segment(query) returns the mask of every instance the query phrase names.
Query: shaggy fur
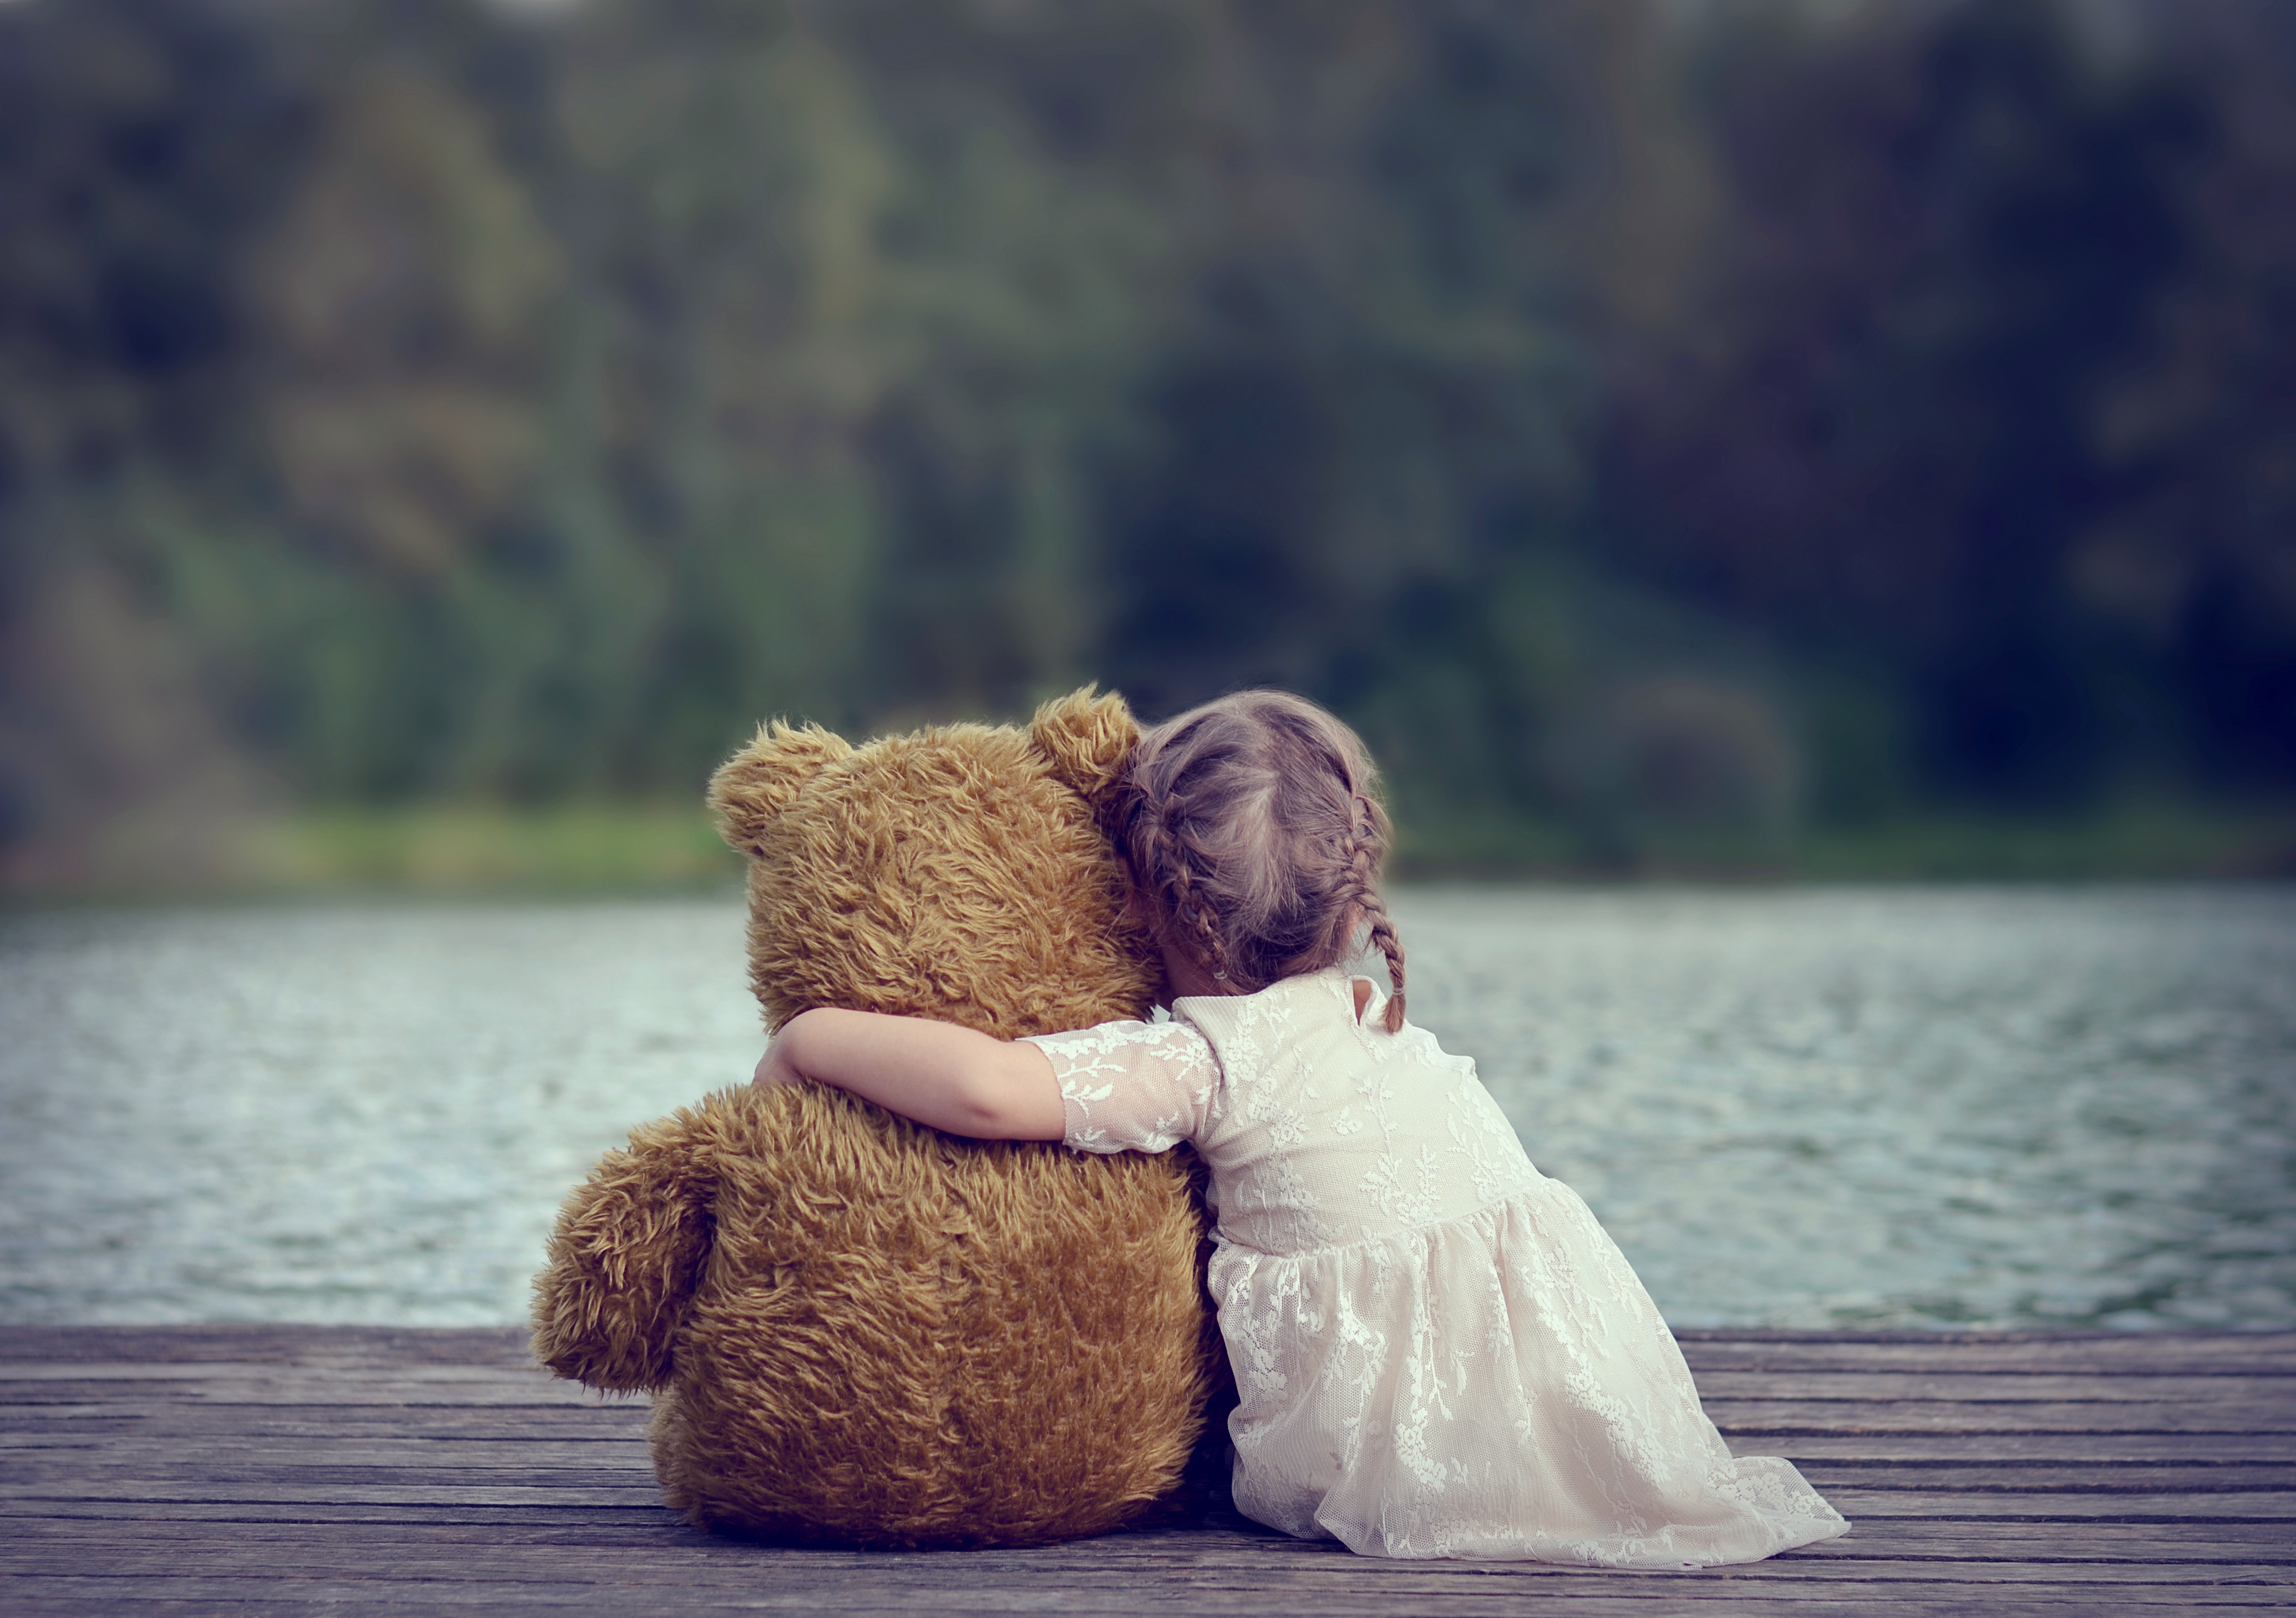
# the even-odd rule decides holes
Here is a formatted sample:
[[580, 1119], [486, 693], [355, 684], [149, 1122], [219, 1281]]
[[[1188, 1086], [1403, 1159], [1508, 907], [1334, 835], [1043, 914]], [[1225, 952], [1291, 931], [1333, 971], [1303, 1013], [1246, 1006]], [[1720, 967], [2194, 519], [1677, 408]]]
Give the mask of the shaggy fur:
[[[1205, 1228], [1189, 1155], [1086, 1157], [1057, 1146], [967, 1142], [907, 1122], [838, 1091], [805, 1088], [728, 1090], [633, 1134], [628, 1151], [610, 1153], [562, 1210], [535, 1302], [536, 1353], [554, 1371], [603, 1390], [654, 1392], [653, 1450], [665, 1498], [697, 1523], [803, 1540], [888, 1546], [1022, 1544], [1106, 1531], [1174, 1490], [1226, 1366], [1201, 1285]], [[1143, 1014], [1159, 981], [1149, 939], [1125, 917], [1123, 871], [1095, 823], [1138, 731], [1120, 700], [1085, 690], [1041, 709], [1029, 730], [955, 726], [852, 747], [817, 727], [767, 727], [712, 780], [711, 801], [726, 840], [749, 856], [750, 978], [772, 1027], [817, 1004], [931, 1014], [1009, 1038]]]
[[878, 740], [857, 751], [819, 727], [771, 724], [716, 774], [709, 793], [723, 836], [749, 857], [750, 980], [772, 1028], [816, 1005], [931, 1015], [1006, 1038], [1144, 1014], [1160, 980], [1157, 956], [1144, 931], [1124, 919], [1126, 876], [1095, 817], [1113, 791], [1138, 729], [1119, 696], [1092, 697], [1088, 688], [1041, 709], [1029, 731], [963, 724]]

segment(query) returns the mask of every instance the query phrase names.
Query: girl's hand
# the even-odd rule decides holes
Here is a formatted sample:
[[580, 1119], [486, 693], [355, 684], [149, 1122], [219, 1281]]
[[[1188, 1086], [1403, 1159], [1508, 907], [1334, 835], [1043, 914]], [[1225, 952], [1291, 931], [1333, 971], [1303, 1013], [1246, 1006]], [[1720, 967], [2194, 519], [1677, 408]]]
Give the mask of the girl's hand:
[[786, 1054], [789, 1042], [779, 1035], [770, 1039], [767, 1050], [756, 1065], [752, 1081], [755, 1086], [770, 1088], [778, 1085], [796, 1085], [806, 1081], [806, 1077], [786, 1060]]

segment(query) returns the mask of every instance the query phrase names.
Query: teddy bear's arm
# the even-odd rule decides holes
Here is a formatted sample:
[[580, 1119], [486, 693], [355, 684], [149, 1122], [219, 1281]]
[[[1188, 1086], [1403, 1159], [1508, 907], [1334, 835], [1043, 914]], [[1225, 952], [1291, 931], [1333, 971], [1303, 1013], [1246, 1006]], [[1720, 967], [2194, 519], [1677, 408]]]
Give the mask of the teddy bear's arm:
[[655, 1391], [670, 1381], [677, 1326], [709, 1252], [710, 1176], [689, 1134], [694, 1117], [685, 1113], [634, 1133], [629, 1150], [610, 1152], [562, 1208], [551, 1241], [548, 1265], [534, 1282], [534, 1349], [537, 1360], [560, 1376], [611, 1392]]

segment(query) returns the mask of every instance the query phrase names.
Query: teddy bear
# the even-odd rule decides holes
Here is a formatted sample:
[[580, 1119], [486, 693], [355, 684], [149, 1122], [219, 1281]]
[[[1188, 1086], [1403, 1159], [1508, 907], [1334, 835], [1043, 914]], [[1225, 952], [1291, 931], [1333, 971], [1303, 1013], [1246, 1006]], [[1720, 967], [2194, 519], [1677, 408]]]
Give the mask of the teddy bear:
[[[652, 1450], [665, 1500], [698, 1525], [802, 1542], [882, 1547], [1012, 1547], [1124, 1526], [1172, 1497], [1227, 1370], [1201, 1282], [1206, 1244], [1201, 1173], [1190, 1154], [1086, 1155], [1057, 1144], [981, 1142], [945, 1136], [832, 1088], [728, 1088], [633, 1133], [564, 1203], [534, 1294], [535, 1353], [554, 1372], [600, 1390], [652, 1393]], [[1138, 731], [1121, 698], [1086, 688], [1039, 708], [1028, 729], [958, 723], [852, 746], [820, 727], [770, 724], [716, 773], [709, 794], [722, 835], [748, 859], [749, 975], [769, 1031], [816, 1005], [929, 1015], [1007, 1038], [1145, 1015], [1161, 981], [1157, 951], [1127, 904], [1128, 880], [1099, 820]]]

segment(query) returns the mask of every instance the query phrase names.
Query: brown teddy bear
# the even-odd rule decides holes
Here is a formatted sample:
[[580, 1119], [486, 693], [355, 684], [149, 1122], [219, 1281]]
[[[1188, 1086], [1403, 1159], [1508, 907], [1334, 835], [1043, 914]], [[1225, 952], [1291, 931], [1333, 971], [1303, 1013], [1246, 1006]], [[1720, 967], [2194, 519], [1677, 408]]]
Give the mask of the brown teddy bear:
[[[1056, 1146], [951, 1138], [831, 1088], [742, 1087], [639, 1129], [566, 1203], [535, 1292], [536, 1353], [554, 1372], [605, 1391], [653, 1392], [652, 1452], [666, 1499], [694, 1522], [796, 1540], [885, 1546], [1012, 1546], [1107, 1531], [1173, 1492], [1226, 1367], [1200, 1279], [1205, 1228], [1190, 1154], [1089, 1156]], [[820, 728], [769, 725], [716, 774], [709, 793], [723, 835], [748, 857], [750, 973], [770, 1029], [816, 1005], [931, 1015], [1006, 1038], [1144, 1015], [1160, 979], [1152, 942], [1127, 913], [1125, 875], [1096, 818], [1138, 731], [1120, 698], [1086, 689], [1041, 708], [1028, 730], [955, 724], [853, 747]]]

